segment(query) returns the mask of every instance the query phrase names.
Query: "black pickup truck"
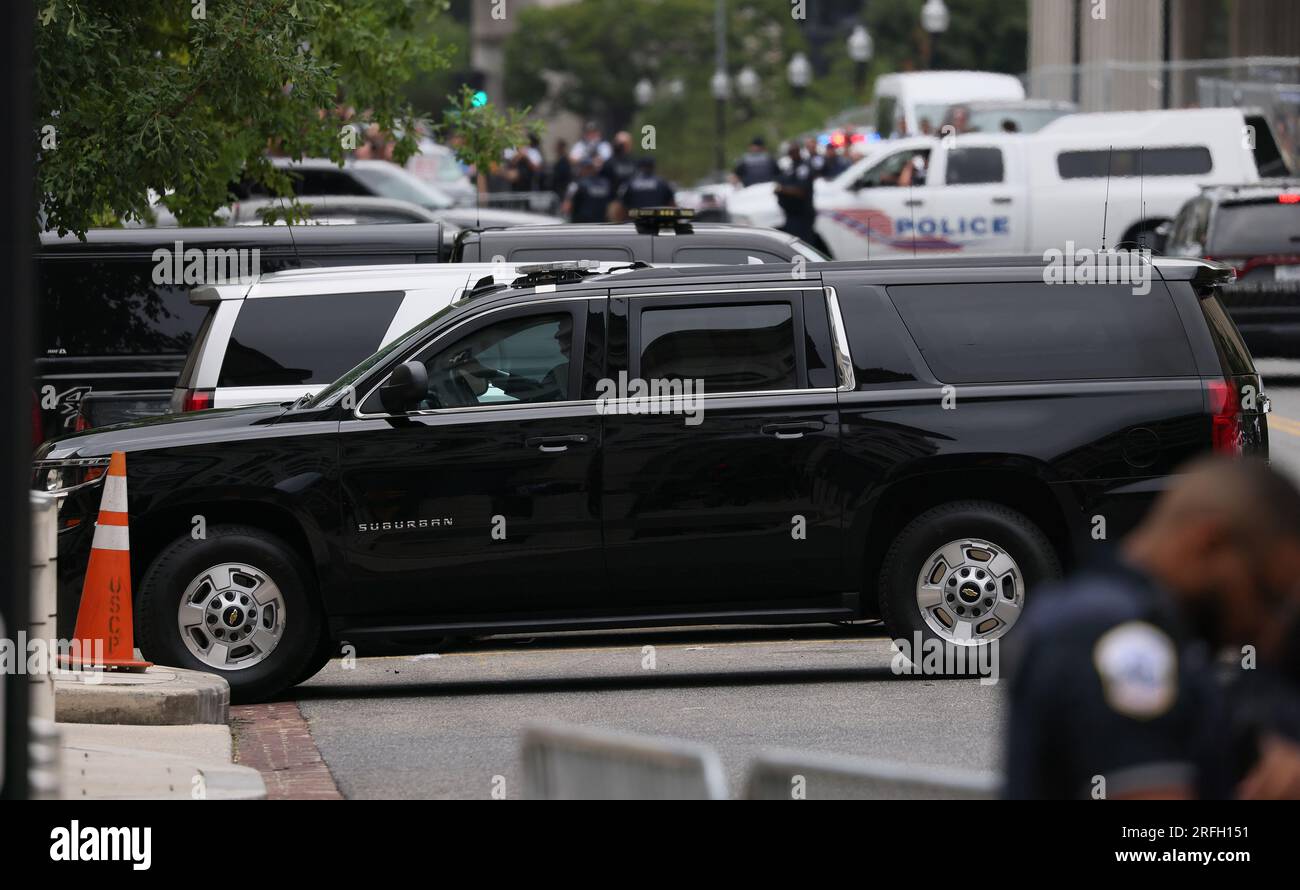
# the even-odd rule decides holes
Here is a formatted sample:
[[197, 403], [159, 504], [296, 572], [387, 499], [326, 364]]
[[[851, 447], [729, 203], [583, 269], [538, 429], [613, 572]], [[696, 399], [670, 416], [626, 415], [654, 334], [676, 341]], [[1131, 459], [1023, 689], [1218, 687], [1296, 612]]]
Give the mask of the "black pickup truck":
[[442, 636], [684, 624], [825, 622], [883, 617], [893, 635], [977, 646], [1012, 632], [1032, 588], [1125, 532], [1181, 463], [1204, 452], [1267, 454], [1266, 401], [1250, 358], [1215, 294], [1230, 270], [1199, 261], [1155, 260], [1150, 292], [1103, 284], [1045, 284], [1040, 258], [974, 259], [650, 269], [596, 275], [535, 273], [506, 285], [485, 283], [314, 396], [289, 405], [205, 411], [74, 435], [45, 445], [37, 455], [35, 486], [68, 492], [60, 511], [60, 621], [69, 622], [93, 530], [104, 463], [113, 451], [125, 451], [138, 641], [150, 660], [220, 672], [241, 700], [271, 695], [319, 670], [338, 641], [422, 641]]
[[167, 411], [172, 389], [208, 309], [189, 302], [190, 287], [290, 268], [366, 264], [438, 262], [442, 238], [440, 223], [373, 226], [262, 226], [197, 228], [134, 228], [91, 230], [84, 239], [43, 234], [37, 256], [38, 338], [34, 380], [35, 398], [40, 408], [40, 439], [62, 434], [86, 423], [92, 426], [156, 415]]

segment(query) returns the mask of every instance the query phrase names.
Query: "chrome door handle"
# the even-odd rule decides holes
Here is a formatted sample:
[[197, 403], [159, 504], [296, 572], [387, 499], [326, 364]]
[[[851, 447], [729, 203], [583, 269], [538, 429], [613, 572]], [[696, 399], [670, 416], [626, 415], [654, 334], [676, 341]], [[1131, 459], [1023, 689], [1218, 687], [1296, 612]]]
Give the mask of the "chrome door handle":
[[779, 439], [795, 439], [800, 438], [807, 432], [817, 432], [825, 429], [825, 424], [820, 421], [807, 421], [805, 422], [777, 423], [766, 424], [761, 427], [761, 433], [768, 435], [772, 435]]
[[566, 451], [570, 445], [586, 444], [590, 439], [585, 433], [572, 435], [545, 437], [533, 437], [525, 440], [525, 447], [536, 448], [545, 453], [557, 453]]

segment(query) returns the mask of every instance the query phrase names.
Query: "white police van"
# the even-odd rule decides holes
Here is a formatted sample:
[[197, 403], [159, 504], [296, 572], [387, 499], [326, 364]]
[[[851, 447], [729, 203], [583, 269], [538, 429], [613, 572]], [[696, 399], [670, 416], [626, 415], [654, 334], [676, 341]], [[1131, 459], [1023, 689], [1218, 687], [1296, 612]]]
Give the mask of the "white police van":
[[[888, 141], [833, 180], [819, 181], [815, 194], [817, 230], [835, 259], [929, 256], [958, 253], [1038, 253], [1074, 242], [1081, 246], [1155, 246], [1158, 228], [1205, 185], [1255, 182], [1266, 159], [1257, 157], [1257, 146], [1274, 145], [1261, 118], [1250, 123], [1239, 109], [1190, 110], [1066, 115], [1031, 135], [973, 133], [946, 137], [911, 137]], [[757, 185], [736, 194], [727, 203], [732, 221], [754, 225], [780, 225], [781, 215], [770, 186]]]

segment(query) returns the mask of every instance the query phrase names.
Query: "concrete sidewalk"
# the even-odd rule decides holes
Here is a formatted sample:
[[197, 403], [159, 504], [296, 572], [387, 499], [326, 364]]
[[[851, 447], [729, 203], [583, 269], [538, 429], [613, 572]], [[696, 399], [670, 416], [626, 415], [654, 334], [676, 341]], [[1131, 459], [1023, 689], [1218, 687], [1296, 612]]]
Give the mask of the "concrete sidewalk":
[[53, 689], [54, 728], [58, 734], [57, 765], [50, 760], [50, 776], [58, 775], [57, 796], [62, 799], [266, 799], [266, 789], [258, 769], [233, 764], [232, 736], [229, 726], [229, 686], [223, 678], [206, 673], [156, 665], [143, 672], [55, 671]]
[[62, 739], [61, 799], [266, 799], [266, 790], [259, 771], [232, 763], [231, 729], [224, 725], [208, 724], [151, 726], [57, 723]]

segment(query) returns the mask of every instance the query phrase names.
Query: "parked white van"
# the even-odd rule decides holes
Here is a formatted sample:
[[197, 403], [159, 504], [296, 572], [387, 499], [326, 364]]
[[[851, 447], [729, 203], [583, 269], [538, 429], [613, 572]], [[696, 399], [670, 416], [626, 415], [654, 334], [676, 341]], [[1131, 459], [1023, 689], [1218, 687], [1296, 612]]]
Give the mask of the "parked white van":
[[[818, 214], [815, 229], [835, 259], [968, 253], [1039, 253], [1049, 248], [1062, 249], [1067, 241], [1094, 248], [1104, 244], [1148, 247], [1158, 243], [1156, 228], [1176, 215], [1183, 203], [1207, 185], [1258, 182], [1257, 160], [1243, 114], [1238, 109], [1196, 109], [1192, 110], [1079, 114], [1059, 118], [1034, 135], [972, 133], [952, 138], [912, 137], [886, 142], [835, 179], [818, 184], [814, 198]], [[754, 224], [781, 224], [774, 196], [763, 195], [756, 186], [735, 195], [728, 206], [733, 221]]]
[[879, 77], [875, 82], [872, 112], [875, 129], [882, 138], [921, 133], [923, 119], [937, 132], [948, 109], [954, 104], [992, 100], [1009, 101], [1026, 99], [1022, 82], [1012, 75], [978, 71], [922, 71], [889, 74]]

